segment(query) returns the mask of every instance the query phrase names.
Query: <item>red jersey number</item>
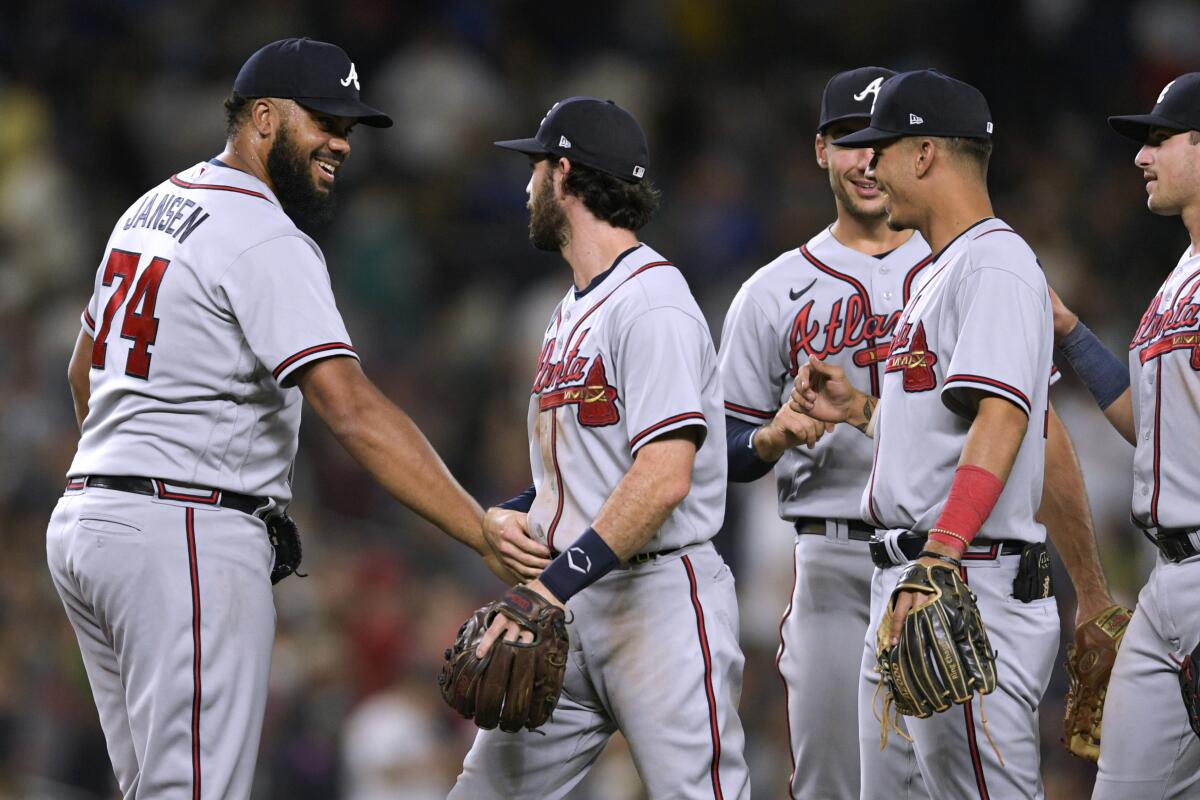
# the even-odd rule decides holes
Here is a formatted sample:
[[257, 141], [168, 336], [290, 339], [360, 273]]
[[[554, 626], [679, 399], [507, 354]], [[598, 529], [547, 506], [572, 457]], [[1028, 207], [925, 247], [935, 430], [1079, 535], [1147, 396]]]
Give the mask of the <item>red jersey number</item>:
[[126, 300], [142, 254], [113, 249], [106, 264], [102, 284], [107, 287], [119, 282], [105, 307], [93, 346], [91, 366], [97, 369], [105, 368], [109, 335], [113, 318], [124, 304], [125, 310], [120, 332], [121, 337], [134, 343], [128, 354], [125, 374], [147, 380], [152, 356], [148, 346], [155, 343], [159, 322], [154, 313], [159, 287], [170, 261], [155, 257], [141, 274], [126, 305]]

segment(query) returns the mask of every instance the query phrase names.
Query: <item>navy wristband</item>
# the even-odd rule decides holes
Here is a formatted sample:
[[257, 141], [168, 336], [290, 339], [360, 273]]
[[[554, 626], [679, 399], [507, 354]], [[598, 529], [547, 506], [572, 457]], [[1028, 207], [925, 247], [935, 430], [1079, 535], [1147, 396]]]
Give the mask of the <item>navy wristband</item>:
[[1089, 328], [1080, 321], [1061, 341], [1057, 349], [1083, 381], [1101, 409], [1106, 409], [1130, 387], [1128, 367], [1120, 362], [1116, 356], [1106, 348]]
[[521, 512], [528, 513], [536, 496], [536, 487], [532, 483], [525, 491], [505, 502], [498, 504], [499, 508]]
[[589, 527], [567, 550], [559, 554], [541, 574], [538, 578], [559, 601], [565, 603], [573, 596], [613, 569], [618, 563], [618, 557], [593, 528]]
[[760, 459], [751, 442], [751, 438], [758, 427], [741, 419], [726, 415], [728, 479], [734, 482], [748, 482], [756, 480], [771, 471], [775, 463]]

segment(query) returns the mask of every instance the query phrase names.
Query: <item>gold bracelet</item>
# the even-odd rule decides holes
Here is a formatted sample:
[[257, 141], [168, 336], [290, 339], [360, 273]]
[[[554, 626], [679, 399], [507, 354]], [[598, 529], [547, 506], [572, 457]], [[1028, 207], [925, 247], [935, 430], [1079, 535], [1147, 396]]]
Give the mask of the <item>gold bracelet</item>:
[[935, 527], [930, 530], [930, 535], [937, 533], [949, 536], [962, 542], [964, 549], [970, 546], [970, 542], [964, 537], [951, 531], [944, 529]]

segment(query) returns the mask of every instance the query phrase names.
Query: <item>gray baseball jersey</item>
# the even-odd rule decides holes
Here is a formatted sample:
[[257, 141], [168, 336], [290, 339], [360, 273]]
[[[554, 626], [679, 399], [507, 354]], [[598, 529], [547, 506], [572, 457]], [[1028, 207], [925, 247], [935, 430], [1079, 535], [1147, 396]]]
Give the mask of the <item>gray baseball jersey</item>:
[[529, 535], [561, 551], [591, 525], [606, 500], [631, 466], [639, 448], [665, 432], [695, 426], [706, 434], [695, 458], [691, 491], [644, 548], [647, 553], [705, 541], [713, 537], [723, 522], [727, 469], [722, 399], [714, 347], [704, 318], [680, 272], [653, 249], [642, 244], [623, 255], [609, 271], [582, 292], [570, 290], [557, 307], [546, 330], [529, 403], [528, 421], [532, 472], [537, 493], [529, 515]]
[[[1135, 613], [1125, 635], [1111, 677], [1105, 707], [1103, 743], [1094, 795], [1095, 800], [1116, 800], [1129, 797], [1190, 798], [1200, 793], [1200, 742], [1190, 728], [1178, 690], [1179, 663], [1200, 642], [1200, 594], [1200, 557], [1173, 564], [1161, 556], [1139, 595]], [[1131, 389], [1136, 436], [1132, 508], [1134, 521], [1143, 528], [1200, 528], [1200, 484], [1191, 473], [1200, 398], [1200, 307], [1195, 298], [1200, 286], [1200, 257], [1188, 249], [1150, 303], [1129, 346]], [[1200, 543], [1200, 534], [1192, 533], [1192, 544]]]
[[[47, 556], [52, 578], [75, 631], [121, 792], [127, 797], [247, 798], [250, 794], [266, 698], [275, 620], [270, 579], [274, 555], [261, 514], [291, 498], [287, 478], [296, 451], [301, 396], [287, 381], [297, 368], [320, 358], [355, 355], [332, 296], [323, 258], [315, 243], [296, 228], [264, 182], [214, 161], [196, 165], [152, 189], [123, 214], [110, 237], [82, 323], [93, 340], [89, 407], [67, 488], [47, 527]], [[84, 476], [150, 478], [141, 482], [155, 496], [85, 484]], [[229, 491], [268, 498], [255, 514], [222, 505]]]
[[[756, 272], [739, 290], [726, 316], [719, 359], [727, 414], [757, 425], [769, 421], [789, 397], [797, 367], [813, 355], [844, 368], [851, 382], [862, 391], [879, 396], [885, 359], [901, 310], [930, 260], [929, 247], [917, 233], [882, 259], [868, 256], [838, 242], [828, 227], [798, 249], [786, 252]], [[862, 490], [870, 470], [873, 448], [871, 440], [844, 425], [822, 438], [814, 448], [788, 449], [775, 467], [781, 518], [804, 517], [858, 519]]]
[[862, 498], [861, 516], [879, 528], [928, 531], [938, 518], [951, 487], [971, 421], [966, 391], [975, 390], [1007, 399], [1027, 413], [1029, 424], [1002, 494], [979, 532], [980, 537], [1044, 542], [1045, 528], [1033, 518], [1041, 499], [1052, 343], [1051, 312], [1047, 285], [1035, 255], [1022, 238], [1000, 219], [988, 218], [967, 229], [936, 255], [922, 284], [905, 307], [886, 363], [872, 471]]
[[[756, 272], [739, 290], [726, 317], [719, 360], [727, 414], [757, 425], [770, 420], [790, 395], [797, 368], [812, 354], [842, 367], [858, 389], [878, 395], [888, 348], [901, 311], [930, 260], [929, 248], [918, 233], [880, 259], [842, 245], [827, 227], [799, 248], [786, 252]], [[793, 553], [794, 579], [789, 603], [780, 624], [780, 644], [776, 661], [784, 686], [792, 766], [788, 789], [792, 798], [858, 798], [860, 774], [858, 716], [846, 712], [856, 706], [863, 635], [870, 615], [870, 583], [874, 568], [863, 542], [836, 537], [844, 525], [827, 526], [834, 536], [797, 535]], [[781, 518], [809, 517], [856, 521], [871, 465], [873, 442], [848, 426], [839, 426], [814, 446], [789, 449], [775, 466]], [[896, 779], [885, 782], [898, 790], [902, 783], [916, 787], [911, 797], [920, 797], [921, 779], [911, 750], [896, 744], [883, 756]]]
[[94, 340], [89, 411], [69, 475], [137, 475], [274, 498], [283, 505], [291, 496], [288, 477], [298, 444], [301, 396], [287, 381], [297, 367], [335, 354], [356, 357], [333, 297], [324, 259], [317, 245], [293, 224], [267, 186], [248, 174], [213, 162], [200, 163], [148, 191], [120, 218], [108, 242], [82, 322]]
[[749, 772], [743, 755], [744, 737], [738, 713], [743, 658], [738, 642], [737, 604], [732, 574], [709, 541], [723, 520], [727, 469], [722, 398], [715, 353], [706, 323], [681, 273], [647, 245], [637, 245], [619, 256], [613, 266], [582, 291], [571, 290], [553, 312], [538, 360], [529, 410], [530, 461], [538, 493], [527, 518], [530, 535], [562, 551], [588, 527], [630, 467], [640, 447], [669, 431], [696, 425], [707, 434], [695, 457], [690, 492], [642, 551], [673, 550], [638, 564], [622, 564], [567, 602], [571, 648], [562, 698], [547, 725], [535, 733], [479, 732], [450, 797], [466, 800], [548, 800], [565, 797], [582, 778], [615, 730], [621, 729], [651, 798], [748, 798]]

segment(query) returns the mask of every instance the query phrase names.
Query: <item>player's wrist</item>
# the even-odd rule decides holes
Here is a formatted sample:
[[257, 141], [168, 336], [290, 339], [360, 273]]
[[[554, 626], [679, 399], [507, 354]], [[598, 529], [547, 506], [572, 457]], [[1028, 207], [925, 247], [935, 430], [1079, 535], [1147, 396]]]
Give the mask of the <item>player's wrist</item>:
[[846, 415], [845, 422], [863, 431], [868, 424], [878, 401], [871, 395], [853, 387], [851, 396], [846, 404], [845, 411]]
[[779, 441], [775, 428], [770, 422], [755, 429], [751, 435], [750, 444], [756, 455], [765, 462], [775, 462], [781, 458], [785, 448]]

